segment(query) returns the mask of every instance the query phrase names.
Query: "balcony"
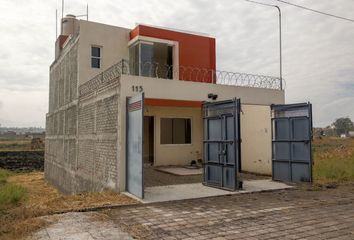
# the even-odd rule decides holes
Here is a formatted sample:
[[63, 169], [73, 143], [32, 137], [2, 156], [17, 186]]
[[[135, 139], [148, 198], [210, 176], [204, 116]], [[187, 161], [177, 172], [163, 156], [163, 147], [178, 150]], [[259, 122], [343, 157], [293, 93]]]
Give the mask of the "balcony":
[[282, 82], [279, 77], [233, 72], [207, 69], [203, 69], [185, 66], [174, 67], [171, 65], [164, 65], [152, 62], [141, 62], [137, 63], [128, 61], [123, 59], [79, 87], [80, 95], [84, 95], [93, 90], [111, 83], [116, 78], [122, 74], [154, 78], [159, 78], [169, 80], [176, 80], [198, 82], [204, 83], [226, 85], [233, 86], [268, 89], [278, 90], [282, 90]]

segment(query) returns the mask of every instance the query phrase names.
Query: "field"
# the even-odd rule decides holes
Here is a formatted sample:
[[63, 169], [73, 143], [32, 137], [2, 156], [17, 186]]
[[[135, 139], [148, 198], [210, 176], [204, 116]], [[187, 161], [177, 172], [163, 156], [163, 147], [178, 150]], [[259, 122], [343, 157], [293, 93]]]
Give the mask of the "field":
[[9, 140], [1, 140], [0, 138], [0, 151], [20, 151], [31, 150], [31, 140], [29, 139]]
[[354, 139], [352, 138], [343, 139], [335, 138], [324, 138], [322, 139], [316, 139], [313, 143], [313, 154], [314, 162], [313, 173], [314, 181], [318, 183], [326, 183], [330, 182], [341, 183], [349, 181], [354, 181]]
[[32, 140], [31, 138], [24, 136], [18, 136], [6, 137], [0, 136], [0, 151], [21, 151], [40, 150], [44, 150], [43, 137], [34, 139]]

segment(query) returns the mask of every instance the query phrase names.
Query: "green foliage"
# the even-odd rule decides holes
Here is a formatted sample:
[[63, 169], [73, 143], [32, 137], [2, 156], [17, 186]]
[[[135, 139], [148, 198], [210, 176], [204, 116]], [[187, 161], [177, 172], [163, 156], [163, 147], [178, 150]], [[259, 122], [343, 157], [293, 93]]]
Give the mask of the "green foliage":
[[335, 126], [336, 131], [338, 135], [343, 134], [347, 134], [348, 132], [349, 131], [354, 129], [354, 124], [349, 117], [342, 117], [342, 118], [335, 119], [337, 120], [332, 124]]
[[18, 203], [22, 200], [26, 198], [27, 194], [26, 189], [20, 186], [14, 184], [8, 183], [6, 183], [0, 187], [0, 209], [2, 209], [8, 206], [14, 205]]
[[6, 179], [13, 174], [9, 171], [2, 169], [0, 169], [0, 186], [6, 183]]
[[22, 200], [26, 198], [27, 194], [26, 189], [20, 186], [10, 183], [7, 182], [7, 178], [12, 175], [14, 175], [12, 173], [6, 170], [0, 169], [0, 210], [5, 209], [5, 208], [18, 203]]
[[323, 160], [316, 163], [315, 161], [314, 170], [314, 178], [315, 180], [324, 181], [336, 181], [340, 182], [349, 181], [354, 181], [354, 158], [348, 159], [339, 159], [331, 158], [329, 159]]
[[314, 161], [313, 172], [313, 176], [315, 181], [320, 182], [339, 182], [354, 181], [354, 139], [327, 138], [323, 138], [314, 141], [313, 148]]

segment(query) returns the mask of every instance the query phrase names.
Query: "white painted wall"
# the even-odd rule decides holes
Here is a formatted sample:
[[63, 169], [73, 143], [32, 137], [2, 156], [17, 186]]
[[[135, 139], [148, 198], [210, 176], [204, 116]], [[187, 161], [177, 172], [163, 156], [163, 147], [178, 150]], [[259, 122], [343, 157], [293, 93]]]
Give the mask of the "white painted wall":
[[[123, 28], [104, 24], [80, 20], [79, 41], [79, 53], [78, 57], [79, 67], [79, 85], [80, 85], [91, 79], [95, 76], [123, 59], [129, 59], [129, 51], [128, 46], [130, 29]], [[101, 54], [101, 69], [91, 68], [91, 45], [102, 47]]]
[[242, 138], [241, 148], [242, 170], [261, 174], [272, 175], [272, 164], [271, 160], [272, 156], [271, 131], [271, 111], [270, 106], [252, 105], [242, 105], [241, 122], [241, 140]]
[[[188, 165], [191, 160], [196, 160], [201, 157], [202, 151], [202, 111], [200, 108], [182, 107], [169, 107], [149, 106], [145, 106], [145, 116], [155, 116], [154, 131], [154, 149], [155, 147], [154, 156], [154, 166], [169, 165]], [[191, 144], [161, 144], [160, 133], [161, 135], [161, 118], [191, 118]]]
[[[120, 132], [125, 133], [125, 115], [126, 97], [133, 96], [139, 93], [133, 91], [132, 86], [142, 86], [146, 98], [168, 99], [181, 100], [206, 101], [208, 93], [218, 94], [218, 100], [227, 100], [236, 97], [241, 99], [243, 114], [241, 118], [242, 156], [243, 170], [265, 174], [271, 174], [271, 157], [270, 104], [284, 104], [284, 91], [256, 88], [241, 87], [183, 81], [152, 78], [123, 75], [121, 78], [120, 105], [121, 109], [119, 119]], [[119, 146], [119, 157], [120, 165], [119, 169], [120, 185], [120, 189], [125, 189], [125, 134], [120, 134]], [[165, 155], [180, 154], [185, 159], [189, 159], [190, 148], [180, 148], [178, 152], [173, 149], [162, 148], [156, 151], [160, 152], [156, 160], [158, 164], [164, 163]], [[177, 113], [175, 109], [171, 110], [163, 110], [159, 109], [159, 114], [173, 114], [185, 115], [184, 110]], [[168, 157], [167, 164], [176, 163], [177, 158]], [[202, 128], [199, 133], [194, 133], [198, 136], [202, 137]], [[203, 149], [196, 145], [195, 149]], [[184, 159], [181, 164], [185, 163]]]

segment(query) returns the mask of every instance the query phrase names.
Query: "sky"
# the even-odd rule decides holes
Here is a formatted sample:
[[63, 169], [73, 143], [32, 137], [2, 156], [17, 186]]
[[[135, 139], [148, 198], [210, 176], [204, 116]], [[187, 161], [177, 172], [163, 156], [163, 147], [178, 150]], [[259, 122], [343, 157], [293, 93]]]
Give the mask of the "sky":
[[[133, 29], [136, 23], [141, 23], [205, 33], [215, 37], [217, 46], [217, 69], [236, 72], [243, 72], [266, 75], [279, 76], [279, 51], [278, 14], [275, 8], [258, 5], [241, 0], [179, 0], [119, 1], [115, 0], [97, 1], [91, 0], [85, 1], [65, 0], [64, 14], [85, 14], [87, 2], [89, 6], [89, 20]], [[282, 11], [283, 29], [283, 77], [286, 82], [285, 94], [287, 103], [305, 102], [310, 101], [313, 105], [314, 126], [323, 127], [328, 125], [338, 118], [347, 116], [354, 120], [354, 22], [344, 21], [310, 12], [272, 0], [259, 0], [260, 2], [279, 5]], [[54, 59], [55, 27], [55, 8], [61, 16], [61, 0], [46, 1], [34, 0], [0, 0], [0, 122], [1, 126], [18, 126], [22, 127], [35, 126], [45, 127], [45, 115], [48, 109], [49, 66]], [[290, 2], [349, 18], [354, 19], [354, 0], [287, 0]]]

